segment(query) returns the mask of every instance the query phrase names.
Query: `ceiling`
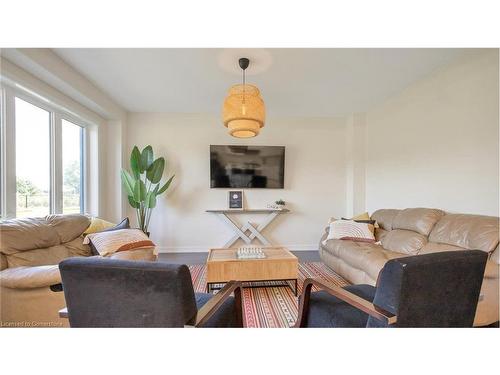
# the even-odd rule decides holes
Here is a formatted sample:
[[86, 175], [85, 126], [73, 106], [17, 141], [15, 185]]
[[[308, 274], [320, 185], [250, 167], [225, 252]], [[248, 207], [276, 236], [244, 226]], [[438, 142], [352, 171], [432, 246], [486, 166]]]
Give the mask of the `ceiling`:
[[246, 82], [255, 84], [260, 88], [269, 116], [327, 117], [365, 111], [402, 90], [412, 83], [467, 53], [465, 49], [245, 49], [107, 49], [54, 49], [53, 51], [129, 112], [220, 113], [223, 100], [230, 86], [240, 82], [241, 76], [237, 63], [238, 57], [249, 57], [251, 61]]

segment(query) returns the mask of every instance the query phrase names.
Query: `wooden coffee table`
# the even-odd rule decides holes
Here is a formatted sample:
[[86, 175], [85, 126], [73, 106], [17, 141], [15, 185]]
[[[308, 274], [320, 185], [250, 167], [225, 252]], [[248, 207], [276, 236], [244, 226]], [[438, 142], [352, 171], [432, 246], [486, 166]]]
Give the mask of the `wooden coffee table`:
[[[233, 280], [244, 282], [244, 287], [262, 287], [277, 286], [276, 284], [270, 285], [269, 282], [283, 281], [282, 286], [289, 286], [297, 296], [298, 258], [284, 247], [262, 247], [267, 258], [259, 259], [237, 259], [237, 248], [221, 249], [210, 249], [207, 260], [207, 292], [211, 292], [214, 288], [214, 284], [221, 284]], [[294, 286], [292, 288], [291, 281]]]

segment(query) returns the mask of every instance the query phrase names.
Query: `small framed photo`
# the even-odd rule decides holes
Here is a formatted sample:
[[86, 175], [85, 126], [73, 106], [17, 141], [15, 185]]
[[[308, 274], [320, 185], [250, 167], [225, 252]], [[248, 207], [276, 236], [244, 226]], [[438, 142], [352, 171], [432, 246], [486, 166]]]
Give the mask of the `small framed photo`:
[[228, 196], [229, 209], [243, 209], [243, 191], [239, 190], [235, 191], [229, 191]]

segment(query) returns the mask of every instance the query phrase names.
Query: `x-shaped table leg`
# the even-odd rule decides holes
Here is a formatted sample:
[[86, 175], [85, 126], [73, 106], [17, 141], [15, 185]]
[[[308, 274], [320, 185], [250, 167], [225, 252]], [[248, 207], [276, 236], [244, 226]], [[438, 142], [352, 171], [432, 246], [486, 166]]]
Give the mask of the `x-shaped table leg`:
[[[224, 213], [219, 213], [218, 216], [236, 233], [233, 237], [227, 241], [224, 247], [228, 248], [241, 237], [246, 244], [250, 244], [255, 237], [263, 244], [270, 247], [271, 243], [262, 235], [261, 231], [267, 227], [278, 215], [280, 213], [272, 212], [267, 216], [263, 222], [259, 224], [256, 229], [249, 221], [240, 228]], [[247, 230], [251, 232], [248, 236], [245, 233]]]

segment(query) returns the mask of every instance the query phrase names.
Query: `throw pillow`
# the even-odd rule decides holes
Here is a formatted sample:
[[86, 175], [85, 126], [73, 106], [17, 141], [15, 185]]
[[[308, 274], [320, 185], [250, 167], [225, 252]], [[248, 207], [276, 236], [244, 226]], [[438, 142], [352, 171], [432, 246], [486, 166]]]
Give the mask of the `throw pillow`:
[[[346, 219], [348, 220], [352, 220], [360, 222], [363, 222], [367, 220], [372, 221], [372, 220], [368, 212], [364, 212], [364, 213], [353, 216], [351, 219]], [[379, 228], [379, 227], [378, 223], [374, 220], [373, 221], [374, 228]], [[343, 217], [342, 219], [344, 219]]]
[[139, 229], [119, 229], [119, 230], [100, 232], [87, 235], [84, 240], [84, 244], [92, 243], [99, 255], [106, 256], [121, 251], [154, 248], [155, 244]]
[[369, 216], [368, 212], [364, 212], [364, 213], [356, 215], [351, 218], [351, 220], [370, 220], [370, 216]]
[[[120, 223], [111, 227], [106, 228], [102, 230], [93, 233], [97, 233], [113, 231], [124, 229], [129, 229], [130, 227], [129, 220], [128, 216], [127, 218], [123, 219]], [[92, 256], [93, 255], [99, 255], [99, 254], [96, 248], [91, 240], [90, 239], [89, 244]]]
[[96, 217], [91, 217], [91, 222], [89, 226], [83, 233], [85, 235], [93, 233], [102, 231], [106, 229], [114, 227], [117, 224], [109, 222]]
[[375, 242], [375, 238], [373, 233], [369, 227], [370, 224], [365, 223], [361, 223], [351, 220], [337, 220], [330, 224], [329, 232], [328, 236], [326, 240], [335, 239], [348, 240], [364, 242]]
[[368, 224], [368, 227], [370, 231], [374, 234], [375, 232], [375, 227], [376, 221], [374, 220], [363, 220], [351, 219], [343, 218], [342, 216], [341, 220], [346, 220], [346, 221], [350, 220], [354, 221], [358, 223], [363, 223]]

